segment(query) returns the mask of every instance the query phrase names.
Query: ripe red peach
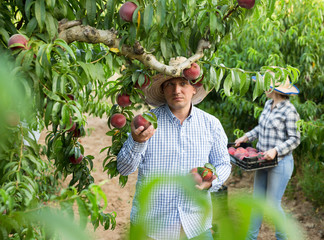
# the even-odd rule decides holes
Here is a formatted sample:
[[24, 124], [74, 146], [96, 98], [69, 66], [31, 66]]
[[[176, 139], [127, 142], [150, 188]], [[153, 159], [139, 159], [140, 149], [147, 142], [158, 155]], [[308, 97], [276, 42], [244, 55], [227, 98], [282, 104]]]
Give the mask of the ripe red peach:
[[201, 175], [204, 182], [205, 181], [210, 181], [212, 179], [213, 175], [213, 173], [211, 169], [205, 168]]
[[[27, 49], [27, 45], [28, 41], [23, 35], [19, 34], [16, 34], [12, 35], [9, 39], [8, 43], [8, 47], [12, 50], [23, 49]], [[21, 44], [13, 47], [10, 47], [14, 44]]]
[[229, 147], [228, 150], [229, 154], [234, 155], [236, 151], [237, 150], [233, 147]]
[[122, 107], [126, 107], [131, 105], [133, 103], [130, 101], [130, 97], [129, 95], [124, 93], [125, 94], [118, 94], [117, 97], [117, 104]]
[[256, 152], [258, 151], [254, 148], [252, 147], [248, 147], [245, 149], [249, 152]]
[[200, 68], [198, 64], [196, 63], [192, 63], [191, 67], [183, 70], [183, 75], [186, 79], [190, 81], [194, 80], [198, 78], [200, 74]]
[[253, 7], [255, 4], [255, 0], [237, 0], [239, 6], [243, 8], [249, 9], [253, 8]]
[[146, 130], [151, 124], [150, 122], [145, 119], [142, 115], [137, 115], [136, 118], [135, 116], [133, 120], [134, 124], [134, 125], [136, 129], [140, 127], [140, 126], [144, 126], [144, 130]]
[[70, 156], [69, 159], [72, 164], [78, 164], [83, 160], [83, 156], [81, 153], [80, 156], [76, 159], [74, 155]]
[[150, 82], [150, 78], [146, 75], [145, 74], [145, 79], [144, 83], [140, 86], [138, 82], [138, 80], [135, 84], [135, 88], [138, 88], [143, 90], [144, 89], [148, 86], [149, 86]]
[[111, 125], [114, 127], [119, 129], [125, 126], [126, 124], [126, 118], [123, 114], [117, 113], [116, 113], [111, 116]]
[[132, 20], [133, 14], [137, 7], [137, 5], [135, 3], [131, 2], [125, 2], [121, 7], [119, 11], [119, 14], [122, 19], [127, 22], [132, 22]]

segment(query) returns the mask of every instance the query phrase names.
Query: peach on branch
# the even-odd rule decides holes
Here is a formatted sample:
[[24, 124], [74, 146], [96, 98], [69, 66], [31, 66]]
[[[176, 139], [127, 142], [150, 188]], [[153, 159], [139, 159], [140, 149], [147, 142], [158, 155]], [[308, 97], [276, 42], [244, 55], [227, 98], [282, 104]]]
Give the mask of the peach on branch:
[[67, 96], [70, 100], [74, 101], [72, 100], [75, 100], [75, 98], [73, 94], [67, 94]]
[[71, 132], [73, 132], [76, 128], [76, 124], [77, 126], [76, 122], [73, 122], [73, 124], [72, 123], [72, 118], [69, 119], [70, 125], [71, 125], [72, 124], [72, 125], [71, 128], [66, 131]]
[[150, 78], [146, 75], [145, 76], [145, 80], [143, 84], [141, 86], [138, 81], [135, 83], [135, 88], [138, 88], [143, 90], [144, 89], [148, 86], [149, 86], [150, 82]]
[[202, 82], [204, 78], [204, 75], [202, 75], [201, 79], [196, 81], [192, 81], [192, 85], [195, 87], [197, 87], [197, 88], [202, 86], [204, 84]]
[[70, 156], [69, 159], [72, 164], [78, 164], [83, 160], [83, 156], [81, 153], [80, 156], [77, 158], [75, 158], [75, 155]]
[[249, 9], [253, 8], [254, 4], [255, 4], [255, 0], [237, 0], [239, 6], [243, 8]]
[[183, 70], [183, 75], [186, 79], [190, 81], [195, 80], [199, 77], [200, 73], [200, 68], [198, 64], [196, 63], [192, 63], [191, 67]]
[[127, 94], [118, 94], [117, 97], [117, 104], [122, 107], [126, 107], [131, 105], [133, 103], [130, 100], [130, 96]]
[[132, 22], [132, 20], [133, 14], [137, 7], [137, 5], [135, 3], [131, 2], [128, 2], [124, 3], [121, 7], [119, 11], [119, 14], [122, 19], [127, 22]]
[[140, 127], [140, 126], [144, 126], [144, 130], [145, 130], [152, 124], [141, 115], [137, 115], [136, 118], [135, 116], [133, 120], [134, 124], [134, 125], [136, 129]]
[[9, 39], [8, 43], [8, 47], [12, 50], [23, 49], [27, 49], [27, 45], [28, 41], [23, 35], [19, 34], [13, 34]]
[[111, 116], [111, 125], [114, 127], [119, 129], [125, 126], [126, 124], [126, 118], [123, 114], [119, 113], [116, 113]]

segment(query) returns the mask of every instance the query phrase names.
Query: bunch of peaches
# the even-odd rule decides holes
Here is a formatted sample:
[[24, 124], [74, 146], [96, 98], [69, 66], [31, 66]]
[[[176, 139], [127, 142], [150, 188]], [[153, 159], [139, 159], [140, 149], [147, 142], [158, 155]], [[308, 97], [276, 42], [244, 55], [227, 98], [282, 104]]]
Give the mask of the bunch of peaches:
[[233, 148], [235, 147], [229, 147], [228, 150], [229, 154], [241, 160], [242, 160], [245, 158], [258, 158], [259, 160], [263, 160], [263, 152], [258, 152], [258, 150], [252, 147], [242, 148], [244, 147]]

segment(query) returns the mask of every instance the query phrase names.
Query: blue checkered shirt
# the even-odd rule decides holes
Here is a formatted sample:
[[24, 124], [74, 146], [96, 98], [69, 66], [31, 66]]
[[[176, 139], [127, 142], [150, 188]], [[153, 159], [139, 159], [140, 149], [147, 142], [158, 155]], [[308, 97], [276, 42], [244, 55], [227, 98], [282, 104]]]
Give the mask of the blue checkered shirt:
[[259, 120], [259, 124], [255, 128], [245, 134], [250, 142], [258, 138], [257, 149], [260, 151], [266, 151], [275, 148], [278, 154], [278, 161], [282, 160], [285, 156], [289, 154], [299, 145], [300, 141], [300, 133], [297, 129], [296, 122], [300, 119], [299, 115], [294, 106], [289, 100], [285, 100], [280, 102], [271, 110], [273, 100], [269, 99], [266, 103], [264, 109], [261, 114]]
[[194, 200], [188, 198], [180, 188], [172, 184], [160, 186], [151, 195], [151, 201], [149, 210], [143, 216], [147, 225], [148, 236], [154, 239], [179, 239], [181, 226], [189, 239], [199, 235], [211, 227], [212, 215], [210, 192], [216, 192], [227, 179], [231, 170], [230, 158], [227, 149], [227, 137], [219, 120], [213, 116], [193, 106], [189, 115], [181, 125], [179, 120], [174, 116], [166, 104], [153, 110], [158, 119], [158, 127], [154, 135], [147, 141], [143, 143], [136, 142], [132, 139], [131, 134], [123, 146], [117, 157], [117, 168], [121, 175], [129, 175], [138, 169], [138, 176], [131, 214], [131, 223], [136, 224], [143, 220], [139, 213], [139, 206], [138, 193], [143, 185], [158, 175], [165, 176], [165, 174], [176, 176], [183, 176], [188, 174], [192, 168], [203, 166], [208, 162], [212, 164], [216, 167], [218, 178], [212, 182], [212, 186], [208, 191], [206, 195], [208, 199], [210, 210], [207, 216], [202, 213], [204, 210], [196, 204]]

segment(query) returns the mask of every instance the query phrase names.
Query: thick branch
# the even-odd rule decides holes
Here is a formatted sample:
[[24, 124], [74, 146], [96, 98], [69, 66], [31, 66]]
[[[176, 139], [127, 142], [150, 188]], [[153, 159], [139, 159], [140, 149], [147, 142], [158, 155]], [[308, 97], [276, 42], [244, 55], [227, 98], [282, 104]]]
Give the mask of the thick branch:
[[[144, 48], [137, 41], [134, 46], [123, 45], [120, 50], [120, 54], [128, 58], [132, 59], [136, 59], [143, 63], [146, 66], [159, 72], [167, 75], [176, 76], [181, 76], [183, 69], [190, 67], [192, 63], [198, 60], [204, 56], [203, 51], [208, 48], [210, 48], [210, 43], [203, 39], [199, 41], [197, 49], [195, 54], [189, 58], [184, 62], [177, 66], [170, 66], [162, 63], [158, 61], [154, 55], [146, 52]], [[99, 30], [93, 27], [80, 25], [79, 21], [64, 21], [60, 22], [59, 29], [59, 38], [63, 39], [69, 44], [75, 41], [81, 42], [94, 43], [102, 43], [106, 45], [111, 48], [119, 48], [120, 40], [117, 36], [117, 33], [113, 30]]]

